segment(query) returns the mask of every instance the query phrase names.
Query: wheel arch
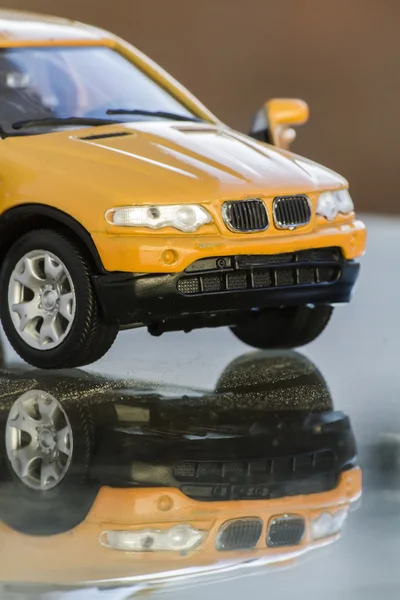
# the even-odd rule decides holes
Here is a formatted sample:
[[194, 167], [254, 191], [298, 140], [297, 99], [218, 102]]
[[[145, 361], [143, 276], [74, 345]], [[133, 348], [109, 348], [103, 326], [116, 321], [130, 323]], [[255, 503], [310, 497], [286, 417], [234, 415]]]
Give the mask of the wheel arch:
[[47, 205], [37, 204], [23, 204], [6, 210], [0, 217], [0, 265], [2, 264], [7, 253], [10, 248], [22, 235], [36, 229], [43, 229], [50, 228], [66, 235], [77, 244], [85, 257], [94, 273], [104, 273], [105, 271], [99, 253], [89, 232], [76, 220], [66, 213], [56, 208]]

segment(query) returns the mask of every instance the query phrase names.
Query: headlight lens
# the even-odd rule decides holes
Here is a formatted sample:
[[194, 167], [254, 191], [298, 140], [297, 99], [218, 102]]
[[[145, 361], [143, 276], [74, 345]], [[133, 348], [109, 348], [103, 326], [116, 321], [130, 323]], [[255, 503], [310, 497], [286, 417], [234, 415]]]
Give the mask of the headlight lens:
[[329, 220], [335, 219], [338, 214], [347, 214], [354, 211], [354, 205], [348, 190], [344, 188], [343, 190], [331, 191], [321, 193], [318, 200], [317, 210], [317, 214], [324, 217]]
[[116, 530], [103, 532], [100, 537], [100, 543], [105, 546], [111, 549], [128, 552], [150, 552], [165, 551], [186, 552], [195, 548], [205, 539], [206, 533], [194, 528], [188, 524], [179, 524], [165, 530], [149, 529], [126, 531], [120, 531]]
[[336, 193], [336, 199], [339, 213], [346, 214], [354, 211], [354, 205], [352, 199], [348, 190], [344, 189]]
[[348, 511], [344, 509], [342, 509], [333, 514], [326, 512], [322, 513], [315, 519], [311, 521], [311, 533], [314, 540], [316, 540], [332, 536], [340, 532], [347, 517]]
[[212, 221], [211, 215], [200, 205], [179, 205], [129, 206], [111, 209], [107, 211], [106, 216], [107, 222], [113, 225], [125, 227], [144, 227], [154, 229], [159, 229], [165, 227], [172, 227], [184, 232], [194, 232], [201, 226]]

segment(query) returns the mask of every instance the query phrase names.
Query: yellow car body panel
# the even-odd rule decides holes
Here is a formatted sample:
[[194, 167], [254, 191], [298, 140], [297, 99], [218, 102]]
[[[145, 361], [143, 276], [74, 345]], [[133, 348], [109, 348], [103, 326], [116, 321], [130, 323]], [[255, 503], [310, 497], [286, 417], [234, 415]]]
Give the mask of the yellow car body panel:
[[[96, 128], [52, 133], [46, 135], [6, 138], [0, 145], [0, 154], [3, 176], [1, 206], [3, 211], [24, 204], [42, 204], [56, 208], [74, 217], [92, 235], [105, 268], [110, 271], [147, 272], [174, 272], [184, 269], [197, 258], [228, 254], [269, 254], [318, 247], [341, 246], [347, 259], [359, 257], [365, 250], [365, 226], [352, 214], [340, 217], [334, 222], [327, 222], [315, 214], [319, 191], [345, 187], [345, 180], [331, 171], [304, 159], [253, 140], [223, 127], [194, 124], [142, 122], [107, 126], [106, 133], [123, 133], [127, 135], [97, 140], [86, 139], [96, 135]], [[220, 214], [224, 201], [258, 197], [264, 199], [271, 215], [274, 196], [306, 193], [313, 206], [313, 216], [309, 224], [295, 232], [275, 228], [272, 222], [265, 232], [249, 233], [233, 233], [225, 225]], [[167, 228], [153, 231], [146, 228], [118, 227], [106, 223], [105, 214], [110, 208], [127, 205], [182, 204], [187, 203], [202, 204], [213, 217], [213, 222], [202, 227], [194, 235]], [[162, 263], [161, 252], [173, 248], [178, 258], [173, 265]]]

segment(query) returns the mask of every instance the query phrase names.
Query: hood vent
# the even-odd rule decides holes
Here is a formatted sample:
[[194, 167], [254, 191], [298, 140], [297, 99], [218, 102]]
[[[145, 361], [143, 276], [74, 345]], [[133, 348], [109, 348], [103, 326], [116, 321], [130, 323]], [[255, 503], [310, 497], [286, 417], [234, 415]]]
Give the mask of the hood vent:
[[116, 132], [110, 133], [96, 134], [84, 137], [81, 137], [78, 139], [83, 140], [96, 140], [110, 138], [122, 137], [132, 135], [132, 133], [123, 131], [124, 132]]
[[218, 131], [215, 126], [210, 126], [212, 127], [202, 125], [202, 124], [197, 125], [199, 126], [187, 125], [188, 126], [182, 125], [178, 125], [173, 128], [183, 133], [193, 133], [200, 134], [202, 133], [207, 134], [214, 133], [214, 134]]

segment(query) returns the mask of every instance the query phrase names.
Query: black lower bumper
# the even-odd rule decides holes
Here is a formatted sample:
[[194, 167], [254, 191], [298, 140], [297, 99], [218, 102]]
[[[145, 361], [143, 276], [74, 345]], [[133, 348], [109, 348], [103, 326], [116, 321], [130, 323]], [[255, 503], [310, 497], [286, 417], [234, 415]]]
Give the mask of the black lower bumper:
[[199, 315], [204, 325], [208, 325], [207, 318], [222, 314], [229, 315], [250, 310], [289, 305], [348, 303], [359, 272], [358, 262], [344, 260], [339, 251], [326, 259], [320, 258], [317, 250], [306, 253], [257, 256], [222, 257], [199, 261], [190, 266], [185, 272], [165, 274], [138, 274], [116, 273], [98, 276], [94, 281], [100, 303], [106, 320], [127, 328], [136, 324], [155, 325], [161, 322]]

